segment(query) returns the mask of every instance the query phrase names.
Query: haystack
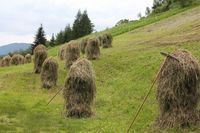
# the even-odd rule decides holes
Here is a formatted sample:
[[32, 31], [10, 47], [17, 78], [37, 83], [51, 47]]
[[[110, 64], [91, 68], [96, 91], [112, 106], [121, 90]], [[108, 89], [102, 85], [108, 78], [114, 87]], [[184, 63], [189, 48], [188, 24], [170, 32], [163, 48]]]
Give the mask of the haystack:
[[73, 40], [74, 41], [70, 41], [65, 48], [65, 67], [68, 68], [74, 63], [72, 62], [75, 62], [80, 56], [80, 50], [78, 46], [78, 42]]
[[103, 41], [103, 37], [101, 35], [99, 36], [98, 37], [99, 46], [102, 46]]
[[14, 65], [24, 64], [25, 60], [24, 56], [19, 54], [14, 54], [11, 59], [11, 64]]
[[91, 108], [92, 105], [95, 97], [96, 91], [95, 79], [92, 66], [90, 62], [86, 59], [80, 59], [73, 63], [73, 64], [70, 69], [69, 72], [68, 76], [65, 82], [64, 90], [63, 91], [65, 102], [66, 116], [69, 117], [81, 118], [84, 117], [89, 117], [93, 114]]
[[31, 54], [26, 54], [25, 57], [25, 63], [31, 63], [32, 59], [32, 58]]
[[44, 88], [50, 89], [51, 88], [55, 86], [56, 86], [58, 75], [58, 64], [56, 60], [54, 58], [50, 57], [51, 58], [47, 58], [44, 62], [42, 66], [41, 76], [42, 86]]
[[99, 58], [100, 54], [100, 49], [98, 40], [95, 38], [91, 39], [89, 39], [87, 45], [85, 49], [86, 53], [87, 59], [91, 60], [95, 60], [95, 59]]
[[11, 58], [8, 54], [7, 56], [3, 57], [2, 61], [1, 64], [2, 62], [1, 66], [4, 67], [12, 65], [11, 64]]
[[109, 33], [107, 33], [103, 35], [102, 40], [102, 47], [104, 48], [108, 48], [112, 47], [112, 41], [113, 39], [111, 34]]
[[59, 56], [60, 60], [64, 60], [65, 56], [65, 48], [67, 44], [63, 44], [60, 48], [58, 54], [58, 58]]
[[82, 54], [85, 54], [85, 50], [88, 40], [88, 38], [84, 38], [80, 41], [79, 46]]
[[43, 45], [38, 45], [34, 50], [34, 72], [36, 73], [40, 73], [41, 71], [42, 65], [45, 60], [47, 57], [47, 50], [45, 46]]
[[157, 98], [159, 105], [160, 114], [157, 120], [157, 125], [161, 128], [182, 127], [180, 128], [191, 126], [189, 125], [194, 125], [198, 123], [200, 119], [199, 112], [197, 111], [197, 107], [199, 98], [200, 76], [200, 68], [195, 58], [188, 51], [182, 50], [176, 50], [173, 54], [180, 62], [168, 57], [166, 60], [165, 64], [159, 75], [157, 83]]

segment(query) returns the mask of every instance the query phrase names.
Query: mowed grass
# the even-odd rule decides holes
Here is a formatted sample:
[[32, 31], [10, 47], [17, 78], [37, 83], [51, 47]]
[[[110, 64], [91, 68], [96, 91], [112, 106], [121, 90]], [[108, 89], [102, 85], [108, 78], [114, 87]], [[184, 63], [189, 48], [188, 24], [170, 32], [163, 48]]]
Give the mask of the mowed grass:
[[[3, 133], [9, 132], [26, 133], [76, 133], [74, 132], [83, 133], [124, 133], [127, 129], [149, 89], [164, 59], [160, 54], [161, 51], [168, 52], [172, 52], [178, 48], [190, 50], [200, 63], [200, 42], [192, 42], [162, 45], [157, 45], [157, 43], [146, 43], [150, 40], [155, 37], [156, 33], [152, 36], [143, 32], [137, 33], [127, 33], [114, 37], [113, 43], [113, 47], [108, 49], [101, 49], [101, 58], [92, 62], [96, 75], [97, 94], [93, 108], [95, 114], [93, 117], [85, 119], [76, 119], [64, 118], [63, 113], [64, 100], [63, 97], [62, 92], [47, 106], [48, 101], [52, 98], [55, 93], [64, 86], [65, 77], [67, 76], [68, 71], [64, 69], [64, 62], [59, 60], [59, 71], [58, 86], [50, 90], [41, 89], [40, 75], [34, 74], [33, 71], [33, 63], [19, 66], [13, 66], [4, 68], [0, 68], [0, 132]], [[146, 132], [172, 132], [176, 133], [189, 132], [194, 132], [198, 133], [200, 130], [200, 126], [192, 127], [188, 129], [170, 129], [162, 131], [155, 131], [153, 126], [152, 126], [158, 115], [158, 105], [156, 99], [156, 87], [154, 87], [141, 112], [131, 130], [132, 133], [137, 132], [141, 133]], [[49, 50], [49, 56], [53, 56], [57, 58], [58, 46]], [[160, 31], [156, 34], [161, 35], [165, 34], [165, 31]], [[177, 31], [173, 29], [175, 33]]]

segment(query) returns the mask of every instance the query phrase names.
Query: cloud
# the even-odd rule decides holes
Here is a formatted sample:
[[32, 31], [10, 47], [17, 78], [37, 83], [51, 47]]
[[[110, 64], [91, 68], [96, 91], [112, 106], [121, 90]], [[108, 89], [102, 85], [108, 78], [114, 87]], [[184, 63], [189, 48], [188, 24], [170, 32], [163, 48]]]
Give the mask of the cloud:
[[118, 21], [125, 18], [130, 19], [136, 19], [139, 12], [141, 12], [144, 14], [145, 9], [148, 5], [150, 8], [154, 0], [142, 0], [138, 1], [134, 0], [78, 0], [7, 0], [5, 1], [1, 1], [0, 8], [0, 45], [7, 43], [18, 42], [32, 42], [35, 32], [42, 22], [43, 26], [44, 24], [45, 31], [48, 36], [51, 36], [52, 33], [56, 33], [65, 27], [68, 23], [72, 24], [76, 14], [79, 9], [83, 10], [87, 9], [90, 18], [94, 24], [97, 31], [101, 30], [114, 25]]

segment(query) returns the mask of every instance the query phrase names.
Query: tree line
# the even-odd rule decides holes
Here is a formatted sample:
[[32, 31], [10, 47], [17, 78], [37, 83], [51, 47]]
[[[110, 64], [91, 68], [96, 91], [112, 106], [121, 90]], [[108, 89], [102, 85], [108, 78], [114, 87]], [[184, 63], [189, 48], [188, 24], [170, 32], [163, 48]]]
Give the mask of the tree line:
[[71, 40], [73, 40], [82, 37], [91, 33], [94, 31], [94, 26], [89, 17], [88, 16], [87, 10], [84, 10], [83, 13], [79, 10], [76, 16], [72, 26], [69, 25], [71, 24], [67, 24], [67, 26], [62, 30], [58, 33], [56, 35], [52, 34], [52, 36], [50, 40], [47, 40], [46, 37], [44, 29], [42, 24], [41, 24], [36, 33], [34, 41], [31, 48], [33, 50], [37, 45], [42, 44], [46, 46], [47, 47], [51, 47], [62, 44]]

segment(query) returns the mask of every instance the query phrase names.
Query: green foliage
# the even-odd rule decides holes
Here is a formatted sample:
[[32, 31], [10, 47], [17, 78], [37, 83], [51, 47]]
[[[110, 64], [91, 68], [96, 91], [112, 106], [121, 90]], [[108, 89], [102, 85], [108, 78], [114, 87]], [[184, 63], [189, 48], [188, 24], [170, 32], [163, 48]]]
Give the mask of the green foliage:
[[86, 10], [82, 13], [81, 13], [80, 9], [77, 14], [74, 22], [73, 25], [72, 30], [73, 28], [73, 38], [76, 39], [80, 37], [82, 37], [89, 34], [93, 32], [93, 29], [94, 25], [92, 24], [90, 19], [89, 18]]
[[69, 24], [65, 27], [65, 31], [64, 29], [63, 34], [64, 42], [68, 42], [73, 39], [72, 32], [72, 30]]
[[58, 34], [57, 32], [55, 43], [56, 45], [63, 44], [65, 41], [63, 31], [61, 30]]
[[53, 47], [54, 45], [55, 47], [55, 38], [53, 33], [49, 43], [49, 46]]
[[34, 48], [40, 44], [46, 45], [46, 39], [45, 34], [42, 23], [41, 25], [38, 29], [37, 33], [36, 33], [34, 42], [31, 49], [32, 49], [33, 52]]
[[26, 50], [19, 50], [12, 52], [8, 53], [12, 58], [12, 55], [17, 54], [19, 54], [25, 56], [27, 54], [31, 54], [32, 52], [31, 47]]

